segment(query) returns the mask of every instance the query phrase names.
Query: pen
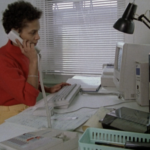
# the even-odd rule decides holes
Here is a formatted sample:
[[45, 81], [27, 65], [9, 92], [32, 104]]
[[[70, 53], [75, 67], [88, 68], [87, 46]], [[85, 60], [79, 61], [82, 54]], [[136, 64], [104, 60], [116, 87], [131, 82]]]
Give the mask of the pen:
[[96, 145], [102, 145], [109, 146], [122, 147], [123, 149], [124, 145], [122, 144], [111, 143], [101, 142], [95, 142]]
[[150, 149], [150, 143], [140, 142], [133, 142], [127, 141], [125, 144], [125, 148], [138, 149], [142, 150], [140, 149], [145, 150], [146, 150]]
[[140, 149], [145, 150], [146, 150], [150, 149], [150, 143], [136, 142], [127, 141], [125, 144], [118, 144], [114, 143], [100, 142], [95, 142], [96, 145], [101, 145], [110, 146], [119, 147], [126, 148], [134, 149], [138, 150], [136, 149], [142, 150]]
[[64, 118], [50, 118], [53, 120], [75, 120], [79, 118], [77, 117], [68, 117]]

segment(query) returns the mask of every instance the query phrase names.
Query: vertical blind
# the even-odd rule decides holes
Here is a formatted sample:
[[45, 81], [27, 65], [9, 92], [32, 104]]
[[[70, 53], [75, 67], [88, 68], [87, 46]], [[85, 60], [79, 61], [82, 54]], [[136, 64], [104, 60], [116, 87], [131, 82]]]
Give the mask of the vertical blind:
[[41, 38], [38, 45], [40, 47], [42, 56], [42, 64], [43, 72], [49, 73], [80, 74], [101, 74], [102, 70], [102, 65], [105, 63], [114, 62], [116, 46], [117, 41], [124, 41], [124, 34], [114, 29], [113, 25], [117, 19], [121, 17], [125, 9], [125, 0], [36, 0], [35, 3], [36, 7], [37, 7], [43, 11], [43, 15], [40, 21], [41, 28], [39, 33]]

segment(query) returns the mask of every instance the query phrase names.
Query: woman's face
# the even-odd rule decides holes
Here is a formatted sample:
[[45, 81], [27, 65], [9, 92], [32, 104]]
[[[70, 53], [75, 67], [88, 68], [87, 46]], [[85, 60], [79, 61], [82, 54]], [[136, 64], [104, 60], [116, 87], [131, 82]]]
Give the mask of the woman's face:
[[40, 28], [39, 20], [37, 20], [39, 19], [35, 20], [26, 24], [26, 28], [25, 26], [20, 33], [20, 36], [21, 38], [26, 40], [29, 41], [36, 46], [36, 43], [37, 45], [39, 38], [40, 40], [40, 37], [38, 33], [38, 32]]

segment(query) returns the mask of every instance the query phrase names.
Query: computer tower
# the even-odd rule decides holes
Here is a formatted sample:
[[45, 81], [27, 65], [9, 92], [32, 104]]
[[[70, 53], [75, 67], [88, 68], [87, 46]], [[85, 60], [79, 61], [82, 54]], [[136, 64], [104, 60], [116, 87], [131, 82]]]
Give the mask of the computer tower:
[[149, 94], [148, 96], [149, 92], [149, 72], [148, 63], [142, 62], [136, 62], [136, 100], [139, 105], [144, 106], [149, 106]]

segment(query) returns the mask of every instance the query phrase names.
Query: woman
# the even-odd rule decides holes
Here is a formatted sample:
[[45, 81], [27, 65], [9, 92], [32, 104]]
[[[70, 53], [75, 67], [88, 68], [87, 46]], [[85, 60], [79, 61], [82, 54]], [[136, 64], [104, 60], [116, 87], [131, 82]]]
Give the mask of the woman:
[[[2, 21], [6, 34], [8, 34], [12, 29], [18, 32], [20, 36], [23, 40], [23, 43], [20, 43], [16, 38], [16, 44], [10, 40], [8, 40], [8, 43], [4, 46], [0, 48], [0, 123], [3, 123], [5, 119], [6, 119], [17, 114], [28, 107], [28, 106], [32, 106], [36, 104], [36, 99], [41, 89], [39, 84], [38, 69], [38, 60], [36, 51], [34, 47], [35, 47], [38, 42], [40, 38], [38, 32], [40, 28], [39, 20], [42, 14], [42, 12], [36, 8], [32, 6], [29, 2], [20, 1], [8, 5], [8, 8], [4, 11]], [[58, 91], [64, 86], [69, 84], [65, 83], [62, 83], [50, 88], [45, 87], [45, 91], [49, 93], [53, 93]]]

